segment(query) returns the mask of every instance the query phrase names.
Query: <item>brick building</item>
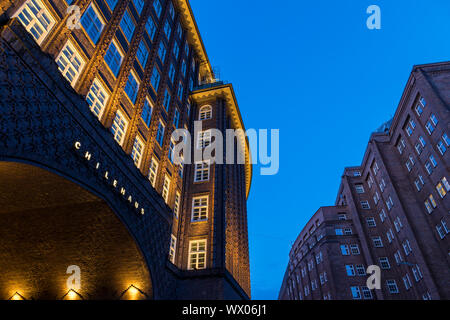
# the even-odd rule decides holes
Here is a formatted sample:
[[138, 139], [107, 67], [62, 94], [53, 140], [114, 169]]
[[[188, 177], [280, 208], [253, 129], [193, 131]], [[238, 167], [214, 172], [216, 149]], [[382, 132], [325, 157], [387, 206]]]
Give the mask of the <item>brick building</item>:
[[[394, 118], [372, 134], [361, 165], [345, 169], [334, 207], [321, 208], [312, 218], [300, 234], [290, 252], [290, 258], [278, 299], [300, 300], [305, 299], [450, 299], [450, 199], [448, 193], [450, 189], [450, 151], [449, 127], [450, 123], [450, 62], [414, 66]], [[381, 268], [382, 285], [381, 290], [369, 290], [366, 286], [366, 268], [374, 264]]]
[[67, 265], [79, 265], [82, 272], [82, 287], [76, 290], [76, 297], [100, 299], [128, 298], [183, 299], [250, 299], [250, 275], [247, 230], [246, 201], [250, 189], [252, 170], [249, 159], [249, 149], [247, 140], [232, 137], [237, 149], [245, 152], [245, 164], [223, 165], [206, 162], [180, 164], [173, 161], [175, 142], [171, 134], [177, 129], [185, 129], [193, 133], [195, 121], [201, 121], [203, 130], [192, 142], [192, 152], [205, 149], [213, 142], [209, 129], [245, 129], [232, 86], [215, 78], [188, 0], [0, 0], [0, 102], [0, 180], [9, 182], [2, 184], [0, 200], [0, 228], [3, 236], [0, 248], [0, 298], [53, 299], [67, 298]]

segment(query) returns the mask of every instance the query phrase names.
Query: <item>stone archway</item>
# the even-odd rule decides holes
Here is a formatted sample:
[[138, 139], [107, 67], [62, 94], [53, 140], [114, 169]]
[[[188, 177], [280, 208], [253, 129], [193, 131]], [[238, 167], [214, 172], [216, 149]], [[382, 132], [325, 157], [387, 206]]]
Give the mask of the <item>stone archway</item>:
[[6, 300], [17, 293], [27, 299], [62, 299], [70, 289], [67, 285], [67, 280], [70, 275], [66, 273], [68, 267], [72, 265], [79, 266], [81, 271], [81, 287], [77, 292], [85, 299], [140, 299], [153, 297], [152, 283], [149, 270], [142, 254], [133, 237], [105, 201], [71, 181], [48, 171], [32, 165], [10, 162], [0, 162], [0, 299]]

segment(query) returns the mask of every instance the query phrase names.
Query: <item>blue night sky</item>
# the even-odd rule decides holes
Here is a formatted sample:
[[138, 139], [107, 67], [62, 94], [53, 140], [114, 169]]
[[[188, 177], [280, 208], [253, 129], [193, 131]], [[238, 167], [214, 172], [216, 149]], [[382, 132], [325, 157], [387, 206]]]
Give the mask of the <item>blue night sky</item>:
[[[246, 128], [280, 129], [280, 172], [274, 176], [261, 176], [259, 167], [255, 166], [248, 208], [252, 299], [276, 299], [287, 263], [290, 247], [305, 224], [320, 206], [333, 206], [344, 167], [360, 164], [371, 132], [393, 116], [413, 65], [450, 60], [449, 24], [450, 0], [378, 0], [304, 1], [234, 0], [220, 1], [190, 0], [212, 65], [219, 67], [222, 79], [233, 83]], [[366, 8], [373, 4], [380, 6], [382, 15], [382, 30], [368, 30]]]

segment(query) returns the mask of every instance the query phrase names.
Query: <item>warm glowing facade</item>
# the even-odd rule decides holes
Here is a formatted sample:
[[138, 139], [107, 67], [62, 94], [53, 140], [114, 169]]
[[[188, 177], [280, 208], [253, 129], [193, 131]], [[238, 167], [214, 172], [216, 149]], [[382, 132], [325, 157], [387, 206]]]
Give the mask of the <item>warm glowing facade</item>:
[[[247, 141], [237, 139], [236, 144], [246, 152], [246, 164], [222, 165], [203, 163], [177, 165], [172, 162], [173, 147], [172, 132], [177, 129], [186, 129], [193, 133], [194, 121], [201, 121], [204, 131], [211, 129], [245, 129], [232, 87], [215, 79], [189, 3], [185, 0], [22, 0], [16, 1], [0, 0], [2, 55], [2, 117], [11, 120], [2, 126], [0, 135], [6, 138], [0, 160], [8, 161], [3, 173], [31, 170], [37, 180], [47, 174], [11, 164], [17, 161], [38, 166], [73, 181], [66, 188], [78, 192], [77, 182], [94, 195], [83, 195], [83, 203], [95, 201], [106, 213], [104, 219], [120, 229], [112, 217], [115, 212], [131, 234], [123, 244], [135, 240], [137, 244], [119, 262], [134, 260], [135, 273], [126, 275], [137, 280], [116, 279], [116, 286], [108, 294], [94, 293], [95, 288], [44, 295], [38, 293], [44, 289], [22, 284], [26, 289], [15, 288], [30, 279], [12, 280], [13, 272], [0, 279], [0, 299], [17, 298], [87, 298], [92, 297], [119, 298], [130, 297], [166, 299], [249, 299], [250, 285], [246, 206], [252, 176]], [[207, 147], [208, 136], [194, 137], [191, 150]], [[33, 147], [23, 145], [27, 141], [13, 136], [18, 131], [32, 135]], [[45, 195], [57, 192], [60, 198], [71, 202], [69, 193], [49, 187]], [[20, 206], [25, 198], [18, 197], [9, 211], [27, 211]], [[5, 259], [12, 257], [6, 242], [1, 248]], [[37, 123], [27, 123], [26, 117], [31, 114], [41, 121]], [[11, 231], [10, 244], [21, 236]], [[75, 27], [77, 8], [80, 14], [79, 28]], [[87, 206], [84, 213], [92, 215], [92, 207]], [[94, 268], [95, 263], [87, 262], [85, 269]], [[44, 213], [32, 211], [38, 219]], [[100, 235], [91, 239], [103, 243]], [[111, 234], [111, 241], [122, 242]], [[63, 182], [53, 176], [54, 184]], [[96, 248], [95, 254], [101, 255], [101, 248]], [[83, 218], [83, 223], [96, 223]], [[64, 283], [62, 274], [57, 283]], [[4, 196], [1, 204], [9, 202]], [[55, 200], [55, 206], [64, 204]], [[48, 290], [56, 292], [55, 285]], [[12, 184], [15, 177], [8, 176]], [[26, 210], [37, 210], [32, 206]]]
[[[450, 188], [450, 129], [450, 63], [446, 62], [414, 67], [394, 118], [372, 134], [361, 166], [348, 168], [344, 172], [335, 207], [321, 208], [312, 218], [300, 234], [290, 252], [290, 260], [279, 295], [280, 299], [300, 300], [341, 299], [401, 299], [450, 300]], [[366, 270], [371, 264], [381, 267], [381, 289], [370, 291], [366, 285], [367, 276]]]

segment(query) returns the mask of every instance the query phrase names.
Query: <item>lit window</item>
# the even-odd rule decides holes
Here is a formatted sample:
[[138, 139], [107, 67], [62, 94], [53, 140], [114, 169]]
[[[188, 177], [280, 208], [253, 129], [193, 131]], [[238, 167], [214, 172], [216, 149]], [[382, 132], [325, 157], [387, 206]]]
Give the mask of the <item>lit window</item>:
[[380, 218], [380, 219], [383, 223], [386, 219], [386, 217], [387, 217], [384, 209], [383, 208], [379, 214]]
[[120, 23], [120, 26], [126, 38], [130, 43], [134, 32], [135, 26], [135, 25], [128, 11], [125, 11], [125, 13]]
[[198, 133], [198, 138], [197, 149], [200, 149], [208, 147], [211, 143], [211, 131], [204, 131]]
[[433, 167], [437, 167], [437, 165], [438, 165], [436, 160], [435, 159], [433, 155], [430, 155], [429, 160], [430, 158], [430, 161], [433, 166]]
[[442, 182], [439, 182], [436, 187], [436, 188], [438, 192], [442, 199], [443, 198], [446, 196], [447, 192]]
[[351, 289], [352, 298], [355, 300], [359, 300], [362, 299], [361, 292], [360, 293], [360, 288], [356, 286], [352, 286]]
[[445, 132], [442, 136], [442, 139], [447, 147], [450, 147], [450, 139], [446, 133]]
[[108, 51], [106, 52], [104, 60], [111, 70], [115, 76], [117, 76], [120, 69], [123, 58], [123, 54], [119, 51], [118, 47], [114, 41], [110, 44]]
[[149, 170], [149, 179], [152, 186], [155, 187], [157, 175], [158, 167], [159, 166], [158, 161], [154, 158], [152, 158]]
[[130, 72], [125, 88], [125, 91], [127, 95], [134, 104], [136, 101], [139, 88], [139, 84], [137, 79], [133, 72]]
[[345, 256], [350, 255], [350, 253], [348, 245], [342, 245], [340, 246], [341, 252], [341, 254]]
[[141, 117], [144, 122], [147, 126], [148, 127], [150, 127], [153, 107], [151, 103], [147, 97], [145, 100], [143, 109]]
[[169, 252], [169, 258], [170, 262], [175, 263], [176, 245], [177, 240], [175, 236], [173, 235], [171, 235], [170, 247]]
[[141, 163], [143, 151], [143, 147], [144, 148], [142, 140], [138, 137], [136, 137], [133, 147], [131, 156], [136, 166], [139, 168]]
[[431, 122], [429, 120], [426, 125], [426, 128], [429, 134], [432, 135], [433, 131], [434, 133], [435, 128]]
[[183, 99], [184, 89], [182, 82], [180, 81], [178, 88], [178, 90], [177, 95], [180, 101], [184, 100]]
[[431, 123], [435, 126], [437, 126], [438, 122], [439, 122], [437, 118], [434, 114], [431, 114], [430, 119]]
[[123, 144], [125, 136], [125, 133], [127, 129], [128, 123], [120, 111], [117, 111], [117, 112], [112, 125], [111, 130], [114, 136], [114, 139], [121, 145]]
[[386, 200], [386, 205], [388, 209], [388, 211], [392, 210], [392, 209], [394, 205], [393, 201], [390, 195], [387, 201]]
[[174, 213], [176, 218], [178, 218], [179, 214], [180, 204], [180, 197], [181, 197], [179, 192], [176, 192], [174, 206]]
[[144, 40], [142, 40], [138, 48], [137, 54], [137, 58], [141, 65], [142, 66], [145, 68], [149, 53], [148, 49], [145, 43], [144, 44]]
[[60, 71], [65, 78], [70, 82], [72, 86], [74, 86], [85, 64], [85, 63], [81, 56], [77, 51], [74, 46], [70, 41], [67, 41], [65, 45], [61, 51], [56, 59], [56, 63], [58, 64]]
[[205, 269], [206, 267], [206, 240], [201, 240], [197, 241], [191, 241], [189, 245], [189, 270], [194, 270]]
[[356, 274], [355, 270], [353, 265], [347, 265], [345, 266], [346, 268], [347, 276], [355, 276]]
[[437, 206], [437, 203], [436, 203], [432, 194], [430, 194], [428, 198], [425, 202], [425, 206], [427, 210], [428, 213], [431, 214]]
[[414, 266], [416, 267], [412, 267], [412, 270], [415, 281], [418, 282], [423, 278], [423, 275], [420, 269], [419, 265]]
[[209, 106], [204, 106], [200, 109], [199, 114], [199, 120], [204, 120], [211, 119], [212, 117], [212, 107], [208, 105]]
[[94, 44], [97, 43], [103, 29], [104, 23], [99, 14], [97, 10], [92, 3], [85, 12], [81, 19], [81, 23], [86, 32]]
[[55, 24], [55, 21], [40, 0], [29, 0], [18, 10], [14, 17], [18, 17], [18, 18], [28, 32], [31, 33], [36, 42], [40, 45], [49, 33]]
[[208, 219], [208, 196], [203, 196], [201, 197], [197, 197], [193, 198], [192, 207], [192, 216], [191, 218], [193, 222], [198, 221], [204, 221]]
[[401, 253], [398, 249], [397, 252], [394, 253], [394, 256], [397, 264], [400, 264], [403, 260]]
[[166, 175], [164, 178], [164, 182], [163, 186], [162, 195], [163, 198], [166, 203], [167, 205], [169, 201], [170, 190], [170, 186], [171, 182], [168, 176]]
[[105, 107], [109, 98], [109, 95], [101, 84], [99, 80], [95, 79], [86, 97], [86, 99], [89, 105], [92, 112], [100, 119], [103, 113]]

